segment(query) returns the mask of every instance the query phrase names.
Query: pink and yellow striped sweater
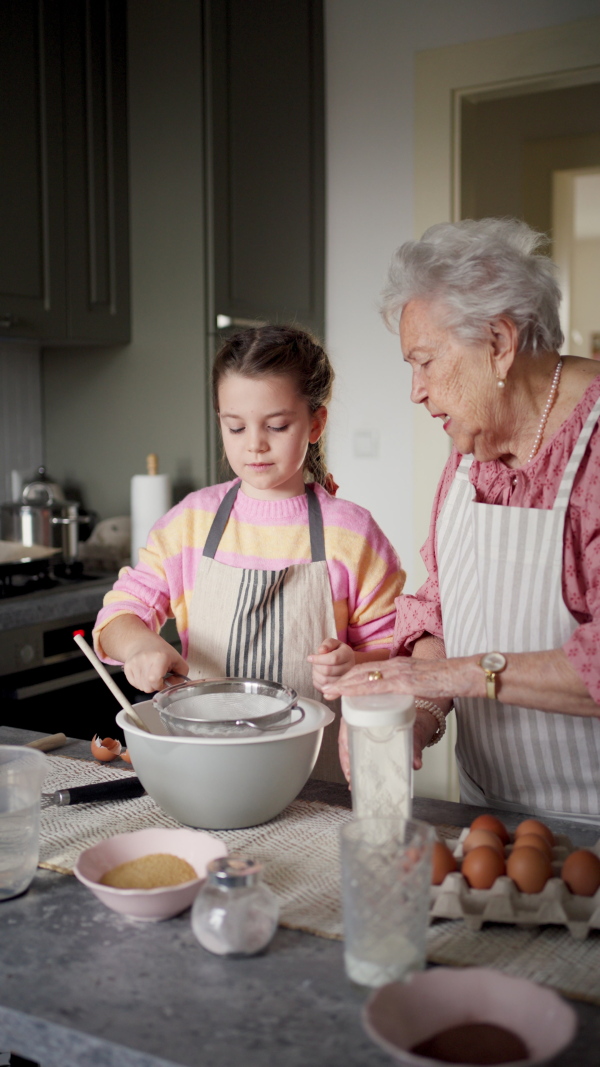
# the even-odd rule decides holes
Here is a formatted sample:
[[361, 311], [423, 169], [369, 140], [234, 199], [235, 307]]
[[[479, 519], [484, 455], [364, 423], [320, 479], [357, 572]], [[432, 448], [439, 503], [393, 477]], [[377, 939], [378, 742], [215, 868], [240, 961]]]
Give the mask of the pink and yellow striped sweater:
[[[400, 595], [406, 578], [396, 553], [368, 511], [352, 503], [329, 495], [321, 486], [315, 486], [323, 516], [326, 554], [338, 638], [360, 651], [391, 646], [395, 618], [394, 599]], [[118, 614], [134, 613], [154, 632], [159, 632], [167, 617], [174, 617], [181, 640], [184, 659], [188, 649], [188, 614], [199, 561], [213, 518], [232, 481], [192, 492], [154, 525], [137, 566], [123, 568], [112, 590], [106, 596], [94, 630], [95, 647], [102, 658], [101, 631]], [[307, 495], [279, 500], [257, 500], [239, 492], [215, 557], [217, 561], [233, 567], [276, 570], [310, 561]]]

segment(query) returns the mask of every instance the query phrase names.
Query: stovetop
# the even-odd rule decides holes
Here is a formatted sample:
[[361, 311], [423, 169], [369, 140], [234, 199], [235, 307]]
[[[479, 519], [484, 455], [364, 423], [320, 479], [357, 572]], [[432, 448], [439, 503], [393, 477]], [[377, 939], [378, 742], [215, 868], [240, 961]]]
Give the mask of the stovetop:
[[17, 565], [0, 565], [0, 599], [11, 598], [53, 589], [63, 586], [71, 586], [79, 582], [94, 580], [99, 576], [85, 574], [82, 561], [75, 561], [71, 563], [59, 562], [53, 560], [43, 559], [22, 562]]

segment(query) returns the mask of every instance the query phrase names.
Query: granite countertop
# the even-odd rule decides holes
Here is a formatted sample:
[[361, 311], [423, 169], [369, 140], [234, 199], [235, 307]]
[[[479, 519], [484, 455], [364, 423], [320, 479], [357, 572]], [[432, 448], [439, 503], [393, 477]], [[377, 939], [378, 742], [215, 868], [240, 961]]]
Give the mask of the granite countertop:
[[37, 624], [77, 617], [81, 619], [94, 618], [102, 605], [103, 597], [113, 585], [117, 575], [112, 573], [70, 584], [66, 583], [51, 589], [0, 600], [0, 632]]
[[[0, 1049], [11, 1049], [47, 1067], [201, 1067], [231, 1067], [236, 1062], [248, 1067], [338, 1067], [389, 1067], [392, 1060], [367, 1039], [359, 1020], [364, 994], [349, 983], [344, 973], [342, 943], [280, 928], [266, 955], [244, 960], [224, 959], [210, 955], [199, 946], [192, 933], [189, 912], [162, 923], [137, 923], [106, 909], [72, 877], [39, 869], [29, 890], [21, 897], [0, 903]], [[573, 1045], [554, 1061], [557, 1067], [596, 1067], [600, 1032], [600, 1008], [576, 1001], [581, 1028]], [[415, 817], [463, 827], [472, 816], [468, 806], [415, 798]], [[347, 787], [310, 781], [302, 795], [349, 806]], [[37, 735], [5, 727], [0, 728], [0, 743], [21, 743]], [[598, 833], [569, 825], [570, 836], [581, 844], [590, 843]], [[60, 751], [66, 755], [89, 756], [88, 743], [72, 741]]]

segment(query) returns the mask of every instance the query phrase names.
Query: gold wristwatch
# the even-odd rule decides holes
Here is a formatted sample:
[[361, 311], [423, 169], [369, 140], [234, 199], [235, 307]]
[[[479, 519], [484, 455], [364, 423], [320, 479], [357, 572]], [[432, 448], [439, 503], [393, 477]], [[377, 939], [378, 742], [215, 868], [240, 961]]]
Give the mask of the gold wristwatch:
[[506, 668], [507, 664], [506, 658], [502, 653], [496, 652], [491, 652], [484, 655], [481, 659], [479, 664], [486, 674], [486, 697], [493, 700], [497, 699], [496, 688], [496, 675], [500, 673]]

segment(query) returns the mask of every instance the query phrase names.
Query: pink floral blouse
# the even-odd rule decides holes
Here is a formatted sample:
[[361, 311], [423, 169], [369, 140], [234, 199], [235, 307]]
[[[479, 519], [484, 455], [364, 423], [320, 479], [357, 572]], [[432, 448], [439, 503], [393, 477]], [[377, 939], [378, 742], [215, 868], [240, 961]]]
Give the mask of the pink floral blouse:
[[[596, 703], [600, 704], [600, 425], [597, 423], [577, 473], [567, 511], [565, 526], [562, 585], [565, 605], [580, 625], [562, 648]], [[470, 480], [476, 491], [476, 500], [487, 504], [548, 509], [552, 507], [566, 464], [587, 416], [600, 395], [600, 372], [567, 419], [530, 463], [513, 470], [499, 461], [473, 462], [470, 469]], [[396, 601], [397, 614], [392, 655], [410, 655], [414, 642], [425, 633], [443, 637], [436, 551], [436, 524], [439, 513], [462, 456], [454, 449], [440, 478], [434, 502], [428, 538], [421, 552], [429, 577], [415, 595], [401, 595]]]

